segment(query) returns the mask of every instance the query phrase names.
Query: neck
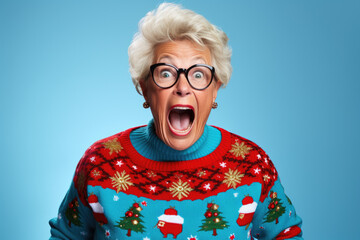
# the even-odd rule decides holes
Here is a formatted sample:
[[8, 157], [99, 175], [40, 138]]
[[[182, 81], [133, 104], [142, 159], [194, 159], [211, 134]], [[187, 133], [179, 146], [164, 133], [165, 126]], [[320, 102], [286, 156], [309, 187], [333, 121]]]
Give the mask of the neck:
[[188, 148], [184, 150], [176, 150], [166, 145], [156, 134], [153, 120], [151, 120], [147, 126], [143, 127], [133, 130], [130, 134], [130, 140], [132, 144], [138, 153], [147, 158], [152, 160], [161, 161], [180, 161], [196, 159], [207, 155], [214, 151], [220, 143], [221, 139], [221, 134], [219, 130], [213, 127], [206, 125], [202, 135], [193, 145]]

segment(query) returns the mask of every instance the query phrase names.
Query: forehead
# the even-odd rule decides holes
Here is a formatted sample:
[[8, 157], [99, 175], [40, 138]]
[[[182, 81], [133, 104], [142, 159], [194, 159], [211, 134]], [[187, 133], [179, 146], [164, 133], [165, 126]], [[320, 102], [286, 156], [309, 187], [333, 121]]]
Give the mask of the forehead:
[[155, 48], [155, 53], [154, 58], [155, 62], [159, 62], [160, 60], [181, 61], [200, 61], [207, 64], [211, 64], [211, 55], [210, 51], [207, 47], [199, 45], [195, 43], [188, 40], [178, 40], [174, 41], [169, 41], [164, 43], [158, 44]]

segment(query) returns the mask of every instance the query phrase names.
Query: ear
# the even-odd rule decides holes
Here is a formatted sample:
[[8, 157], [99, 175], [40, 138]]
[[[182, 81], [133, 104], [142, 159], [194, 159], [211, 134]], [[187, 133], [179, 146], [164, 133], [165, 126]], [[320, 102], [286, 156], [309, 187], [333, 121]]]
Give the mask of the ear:
[[146, 102], [147, 100], [147, 84], [145, 80], [146, 79], [140, 79], [139, 82], [141, 88], [142, 94], [145, 99]]
[[215, 82], [214, 90], [212, 91], [214, 91], [213, 94], [213, 102], [215, 102], [217, 95], [217, 93], [222, 84], [222, 82], [218, 81]]

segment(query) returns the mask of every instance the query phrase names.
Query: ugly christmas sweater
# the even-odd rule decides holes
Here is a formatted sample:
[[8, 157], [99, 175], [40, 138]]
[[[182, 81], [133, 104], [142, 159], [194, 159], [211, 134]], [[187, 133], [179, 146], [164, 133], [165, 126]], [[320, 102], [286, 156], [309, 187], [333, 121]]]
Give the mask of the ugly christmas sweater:
[[[131, 140], [131, 134], [142, 129], [138, 127], [124, 131], [108, 138], [98, 141], [89, 148], [79, 162], [72, 184], [60, 207], [58, 217], [50, 220], [52, 239], [127, 239], [156, 240], [165, 238], [185, 240], [266, 239], [301, 239], [301, 220], [297, 215], [291, 202], [284, 192], [273, 164], [264, 151], [253, 142], [219, 128], [221, 142], [208, 154], [192, 160], [180, 161], [163, 160], [158, 162], [145, 157], [136, 150]], [[204, 144], [212, 139], [202, 136], [201, 139]], [[142, 146], [137, 141], [137, 147]]]

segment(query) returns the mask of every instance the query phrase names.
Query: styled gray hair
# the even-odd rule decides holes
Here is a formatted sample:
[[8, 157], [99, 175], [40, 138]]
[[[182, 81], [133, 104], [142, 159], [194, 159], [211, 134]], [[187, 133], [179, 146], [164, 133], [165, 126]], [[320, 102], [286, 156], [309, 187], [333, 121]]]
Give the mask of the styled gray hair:
[[149, 69], [154, 57], [154, 50], [157, 44], [178, 40], [187, 39], [209, 49], [211, 54], [212, 64], [215, 68], [215, 76], [217, 80], [221, 82], [224, 88], [227, 84], [232, 73], [231, 58], [231, 50], [228, 44], [228, 38], [225, 33], [202, 16], [188, 9], [184, 9], [179, 5], [171, 3], [161, 3], [158, 8], [148, 13], [139, 21], [139, 32], [136, 33], [128, 49], [130, 69], [132, 80], [138, 92], [141, 94], [140, 80], [145, 80], [149, 73]]

